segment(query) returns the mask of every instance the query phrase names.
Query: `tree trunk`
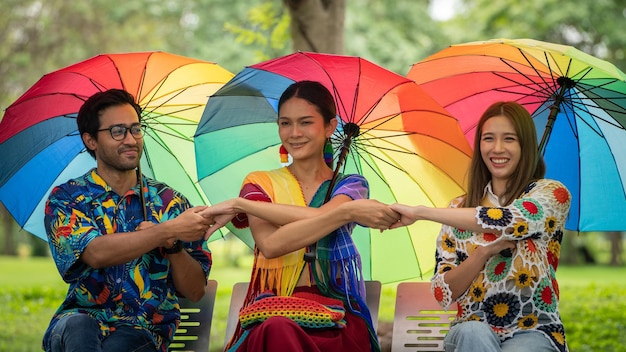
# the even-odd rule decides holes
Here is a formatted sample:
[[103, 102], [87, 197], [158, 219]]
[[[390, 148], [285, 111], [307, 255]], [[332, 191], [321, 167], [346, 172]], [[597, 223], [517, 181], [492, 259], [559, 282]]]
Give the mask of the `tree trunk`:
[[305, 51], [336, 54], [343, 54], [344, 46], [345, 0], [284, 0], [284, 3], [289, 10], [291, 18], [291, 32], [294, 51]]
[[2, 224], [2, 232], [4, 236], [4, 250], [3, 254], [8, 255], [15, 256], [17, 253], [14, 240], [13, 226], [14, 222], [13, 218], [3, 204], [0, 201], [0, 220]]
[[622, 253], [622, 232], [616, 231], [608, 232], [607, 233], [611, 243], [611, 254], [610, 265], [617, 266], [622, 265], [622, 261], [621, 257]]

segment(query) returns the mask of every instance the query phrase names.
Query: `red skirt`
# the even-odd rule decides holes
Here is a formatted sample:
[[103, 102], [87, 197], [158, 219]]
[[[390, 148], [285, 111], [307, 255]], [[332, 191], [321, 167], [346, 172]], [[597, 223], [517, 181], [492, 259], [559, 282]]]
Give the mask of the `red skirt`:
[[[242, 337], [243, 341], [239, 341], [235, 344], [240, 344], [237, 349], [238, 352], [249, 351], [304, 351], [311, 352], [354, 351], [371, 351], [369, 332], [366, 322], [361, 318], [346, 310], [345, 320], [347, 325], [343, 328], [318, 329], [303, 328], [288, 318], [278, 316], [269, 318], [262, 323], [252, 328]], [[294, 291], [302, 291], [320, 294], [318, 287], [297, 287]]]

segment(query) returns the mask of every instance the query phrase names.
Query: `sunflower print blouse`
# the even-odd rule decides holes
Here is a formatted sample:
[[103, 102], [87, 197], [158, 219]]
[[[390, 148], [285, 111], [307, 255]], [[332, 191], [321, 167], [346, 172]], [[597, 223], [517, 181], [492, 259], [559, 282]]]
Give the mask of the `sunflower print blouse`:
[[[498, 254], [490, 258], [466, 292], [457, 298], [458, 312], [452, 325], [471, 320], [487, 322], [502, 341], [513, 336], [516, 331], [533, 330], [544, 333], [559, 351], [568, 351], [564, 329], [558, 310], [559, 289], [555, 274], [558, 264], [565, 221], [569, 211], [571, 195], [564, 185], [554, 180], [542, 179], [529, 185], [522, 195], [511, 204], [503, 207], [476, 207], [476, 217], [479, 224], [485, 229], [486, 233], [475, 233], [443, 224], [437, 242], [435, 274], [431, 280], [432, 293], [445, 309], [452, 303], [451, 290], [444, 280], [445, 273], [463, 262], [479, 246], [486, 245], [500, 238], [517, 241], [517, 245], [510, 258]], [[450, 207], [458, 207], [463, 198], [459, 197], [451, 202]]]

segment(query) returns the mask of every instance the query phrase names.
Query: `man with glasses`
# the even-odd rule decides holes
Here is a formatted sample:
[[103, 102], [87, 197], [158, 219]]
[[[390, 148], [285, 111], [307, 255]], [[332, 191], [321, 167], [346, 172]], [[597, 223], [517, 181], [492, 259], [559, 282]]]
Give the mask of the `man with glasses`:
[[211, 254], [203, 238], [213, 221], [199, 213], [207, 207], [192, 207], [186, 197], [164, 184], [139, 174], [138, 169], [143, 149], [144, 128], [141, 122], [141, 108], [136, 104], [132, 95], [123, 90], [113, 89], [92, 95], [80, 109], [77, 118], [78, 129], [87, 150], [96, 160], [96, 167], [84, 175], [57, 186], [52, 191], [45, 208], [45, 224], [51, 252], [61, 276], [69, 285], [67, 296], [53, 317], [43, 339], [43, 348], [48, 351], [167, 351], [180, 319], [178, 296], [183, 296], [196, 301], [202, 298], [211, 266]]

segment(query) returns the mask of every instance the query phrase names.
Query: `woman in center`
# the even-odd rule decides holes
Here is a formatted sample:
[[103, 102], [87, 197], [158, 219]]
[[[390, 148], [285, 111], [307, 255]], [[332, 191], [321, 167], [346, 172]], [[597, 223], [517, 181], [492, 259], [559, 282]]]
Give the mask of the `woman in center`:
[[[337, 126], [336, 107], [331, 93], [320, 82], [300, 81], [289, 86], [281, 96], [278, 106], [278, 130], [282, 144], [281, 151], [291, 154], [292, 164], [272, 171], [251, 172], [244, 180], [239, 197], [211, 207], [208, 212], [215, 217], [219, 227], [236, 214], [231, 223], [238, 228], [249, 226], [255, 242], [254, 259], [249, 288], [240, 313], [239, 324], [226, 349], [236, 351], [271, 351], [275, 350], [298, 351], [376, 351], [380, 349], [368, 308], [365, 303], [365, 289], [361, 269], [361, 259], [350, 234], [357, 223], [386, 230], [399, 216], [383, 204], [372, 200], [358, 201], [369, 197], [368, 183], [362, 176], [337, 174], [329, 199], [325, 199], [333, 176], [332, 161], [332, 150], [328, 150], [331, 136]], [[220, 221], [217, 214], [232, 214]]]

